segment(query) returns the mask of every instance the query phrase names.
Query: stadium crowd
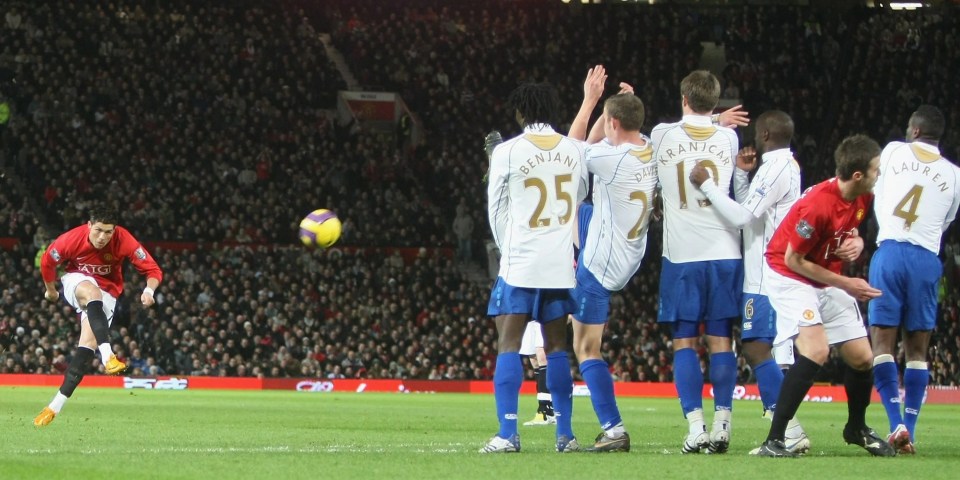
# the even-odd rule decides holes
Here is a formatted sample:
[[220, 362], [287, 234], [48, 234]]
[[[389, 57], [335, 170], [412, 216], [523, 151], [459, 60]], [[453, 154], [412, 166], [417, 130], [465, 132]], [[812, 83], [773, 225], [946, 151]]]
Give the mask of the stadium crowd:
[[[646, 128], [679, 115], [676, 86], [683, 75], [698, 67], [702, 41], [722, 41], [727, 48], [724, 95], [741, 99], [754, 114], [776, 106], [797, 119], [796, 149], [808, 185], [832, 175], [832, 148], [846, 133], [864, 131], [880, 141], [901, 137], [906, 118], [919, 101], [939, 104], [951, 121], [943, 150], [948, 158], [960, 158], [959, 100], [946, 94], [948, 65], [957, 63], [958, 19], [953, 10], [892, 14], [785, 8], [657, 7], [632, 16], [626, 8], [584, 8], [562, 15], [560, 2], [512, 4], [506, 15], [498, 2], [479, 4], [425, 0], [398, 9], [370, 0], [337, 1], [326, 12], [303, 12], [295, 2], [152, 3], [139, 0], [72, 2], [0, 0], [0, 100], [12, 113], [0, 131], [0, 220], [18, 244], [0, 252], [0, 372], [63, 373], [80, 332], [73, 311], [44, 302], [34, 256], [54, 235], [84, 221], [87, 207], [105, 199], [122, 208], [122, 224], [144, 241], [194, 242], [196, 249], [152, 251], [167, 274], [152, 310], [131, 301], [142, 281], [133, 275], [114, 324], [116, 350], [138, 374], [403, 378], [491, 379], [496, 350], [492, 324], [485, 315], [489, 284], [474, 282], [438, 248], [455, 245], [452, 223], [459, 205], [474, 219], [474, 245], [487, 238], [482, 137], [493, 127], [507, 134], [519, 131], [503, 102], [518, 81], [546, 78], [558, 86], [572, 120], [587, 66], [603, 62], [619, 81], [634, 83], [647, 108]], [[603, 350], [614, 374], [621, 381], [672, 381], [670, 338], [655, 324], [661, 231], [654, 225], [644, 265], [626, 289], [614, 298]], [[427, 132], [423, 144], [399, 147], [390, 136], [366, 129], [362, 118], [345, 125], [329, 113], [344, 82], [317, 34], [320, 25], [330, 30], [333, 42], [363, 86], [400, 92]], [[943, 300], [931, 355], [932, 384], [960, 385], [960, 236], [954, 227], [948, 235]], [[297, 219], [320, 205], [340, 212], [345, 222], [342, 243], [362, 248], [333, 255], [292, 247]], [[375, 247], [427, 247], [413, 262]], [[741, 360], [741, 381], [752, 375]], [[852, 267], [864, 273], [866, 257]], [[556, 28], [537, 27], [548, 17]]]

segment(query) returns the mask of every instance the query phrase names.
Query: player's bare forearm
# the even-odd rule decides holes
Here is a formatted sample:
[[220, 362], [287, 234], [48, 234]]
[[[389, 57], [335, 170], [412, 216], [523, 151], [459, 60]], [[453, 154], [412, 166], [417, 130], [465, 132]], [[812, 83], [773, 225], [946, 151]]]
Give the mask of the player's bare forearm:
[[52, 302], [56, 301], [59, 297], [59, 293], [56, 287], [56, 281], [51, 281], [49, 282], [44, 282], [45, 289], [44, 296], [45, 299]]
[[582, 141], [585, 141], [587, 137], [587, 125], [589, 121], [589, 118], [596, 105], [596, 102], [589, 104], [587, 99], [584, 99], [580, 109], [571, 125], [568, 135], [571, 138]]
[[864, 279], [844, 276], [833, 272], [813, 262], [808, 261], [803, 255], [793, 251], [792, 246], [788, 245], [784, 258], [785, 264], [793, 271], [807, 278], [819, 283], [839, 288], [843, 290], [858, 300], [864, 301], [881, 296], [882, 292], [872, 287]]

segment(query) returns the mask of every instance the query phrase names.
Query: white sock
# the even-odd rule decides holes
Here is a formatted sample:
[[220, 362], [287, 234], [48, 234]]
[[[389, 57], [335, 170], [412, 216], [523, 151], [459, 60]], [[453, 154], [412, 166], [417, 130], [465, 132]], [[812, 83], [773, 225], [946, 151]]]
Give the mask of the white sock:
[[712, 431], [720, 431], [725, 429], [729, 431], [732, 417], [732, 410], [722, 409], [720, 410], [716, 410], [714, 416]]
[[804, 431], [798, 420], [795, 417], [789, 421], [786, 428], [785, 435], [786, 438], [797, 438], [801, 437], [804, 433]]
[[52, 410], [57, 414], [59, 414], [64, 405], [68, 398], [60, 392], [58, 391], [53, 400], [50, 402], [49, 407]]
[[703, 417], [703, 410], [698, 409], [691, 412], [686, 415], [689, 425], [689, 433], [692, 435], [698, 435], [706, 431], [705, 423]]
[[114, 353], [111, 346], [109, 342], [106, 342], [99, 345], [98, 348], [99, 352], [100, 352], [103, 365], [106, 366], [106, 365], [110, 358]]
[[605, 431], [606, 435], [611, 438], [618, 438], [625, 433], [625, 428], [622, 422], [611, 428]]

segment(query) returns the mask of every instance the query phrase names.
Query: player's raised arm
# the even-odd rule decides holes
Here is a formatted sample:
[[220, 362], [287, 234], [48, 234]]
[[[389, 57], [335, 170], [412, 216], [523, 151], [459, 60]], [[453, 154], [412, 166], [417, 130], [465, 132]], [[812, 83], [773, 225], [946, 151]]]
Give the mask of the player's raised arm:
[[574, 139], [584, 141], [587, 137], [587, 126], [591, 115], [603, 93], [604, 84], [607, 78], [605, 70], [601, 64], [589, 69], [583, 86], [584, 92], [584, 97], [580, 109], [572, 123], [570, 129], [568, 136]]

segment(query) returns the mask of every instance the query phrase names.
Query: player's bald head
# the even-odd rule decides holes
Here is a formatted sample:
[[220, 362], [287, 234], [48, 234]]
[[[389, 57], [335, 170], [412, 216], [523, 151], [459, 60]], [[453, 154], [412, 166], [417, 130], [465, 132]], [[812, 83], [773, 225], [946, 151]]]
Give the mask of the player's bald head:
[[783, 111], [777, 110], [772, 110], [764, 113], [757, 119], [757, 129], [759, 135], [766, 131], [768, 136], [767, 143], [772, 145], [784, 148], [788, 147], [794, 135], [794, 123], [791, 117]]
[[[920, 105], [910, 118], [908, 126], [910, 130], [916, 129], [914, 137], [907, 140], [911, 140], [918, 138], [930, 141], [939, 141], [945, 130], [945, 120], [943, 114], [937, 107], [930, 105]], [[908, 137], [912, 136], [909, 131]]]

